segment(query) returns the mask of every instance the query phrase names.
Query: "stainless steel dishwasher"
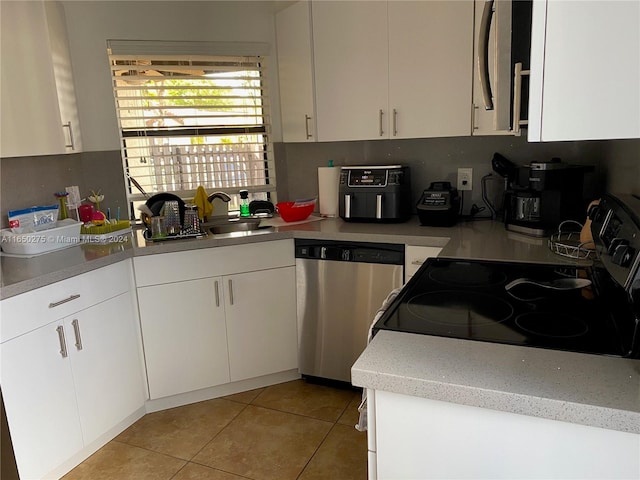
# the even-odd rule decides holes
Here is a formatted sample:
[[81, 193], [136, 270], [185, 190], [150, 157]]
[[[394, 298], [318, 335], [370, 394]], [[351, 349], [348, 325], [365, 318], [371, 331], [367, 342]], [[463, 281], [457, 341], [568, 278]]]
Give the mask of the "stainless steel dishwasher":
[[295, 243], [296, 263], [299, 352], [300, 371], [302, 375], [347, 382], [351, 381], [350, 368], [366, 346], [368, 331], [375, 315], [390, 291], [401, 286], [403, 282], [404, 245], [354, 242], [322, 241], [298, 239]]

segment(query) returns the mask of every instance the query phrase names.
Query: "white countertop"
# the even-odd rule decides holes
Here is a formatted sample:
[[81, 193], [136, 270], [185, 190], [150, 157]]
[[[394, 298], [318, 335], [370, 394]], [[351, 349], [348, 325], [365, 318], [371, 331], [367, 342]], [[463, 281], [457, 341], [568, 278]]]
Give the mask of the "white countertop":
[[134, 256], [148, 255], [293, 238], [391, 243], [423, 246], [444, 247], [440, 255], [444, 257], [485, 259], [539, 263], [575, 263], [574, 261], [557, 255], [549, 250], [546, 238], [534, 238], [505, 231], [503, 223], [486, 220], [462, 222], [452, 227], [432, 227], [420, 226], [417, 216], [407, 222], [401, 223], [353, 223], [334, 218], [261, 230], [220, 235], [209, 235], [205, 238], [148, 243], [143, 239], [141, 230], [134, 230], [129, 242], [104, 244], [84, 244], [30, 258], [0, 257], [0, 300]]
[[[640, 431], [640, 406], [639, 361], [564, 352], [383, 331], [379, 333], [354, 366], [353, 381], [357, 385], [531, 415], [634, 432]], [[505, 231], [503, 223], [486, 220], [463, 222], [448, 228], [424, 227], [415, 218], [400, 224], [350, 223], [334, 218], [261, 230], [247, 234], [210, 235], [206, 238], [147, 244], [136, 230], [125, 243], [99, 245], [85, 244], [29, 259], [0, 257], [2, 271], [0, 300], [135, 256], [294, 238], [392, 243], [422, 246], [442, 247], [441, 257], [465, 258], [555, 264], [576, 262], [552, 253], [547, 246], [547, 238], [533, 238]]]
[[640, 360], [636, 360], [526, 347], [388, 331], [380, 331], [352, 367], [352, 384], [361, 387], [538, 417], [640, 434]]

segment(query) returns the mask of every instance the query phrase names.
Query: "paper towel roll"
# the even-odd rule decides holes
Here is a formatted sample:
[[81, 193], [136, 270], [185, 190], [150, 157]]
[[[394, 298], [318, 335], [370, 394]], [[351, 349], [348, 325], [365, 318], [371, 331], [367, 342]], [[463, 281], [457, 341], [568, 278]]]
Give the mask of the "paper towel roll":
[[320, 215], [330, 217], [336, 217], [338, 214], [338, 190], [340, 174], [341, 169], [338, 167], [318, 167], [318, 174], [319, 196], [319, 211]]

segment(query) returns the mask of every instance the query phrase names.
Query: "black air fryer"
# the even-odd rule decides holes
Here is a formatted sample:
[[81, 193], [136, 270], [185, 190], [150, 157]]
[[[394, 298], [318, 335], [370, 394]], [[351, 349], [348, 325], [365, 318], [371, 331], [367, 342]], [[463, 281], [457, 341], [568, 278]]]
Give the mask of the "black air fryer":
[[343, 220], [351, 222], [403, 222], [408, 220], [412, 213], [410, 171], [408, 166], [394, 165], [383, 165], [379, 166], [342, 166], [339, 187], [339, 215]]
[[416, 206], [421, 225], [430, 226], [453, 226], [457, 221], [459, 215], [460, 203], [460, 198], [457, 189], [452, 187], [450, 182], [432, 182], [427, 190], [425, 189]]

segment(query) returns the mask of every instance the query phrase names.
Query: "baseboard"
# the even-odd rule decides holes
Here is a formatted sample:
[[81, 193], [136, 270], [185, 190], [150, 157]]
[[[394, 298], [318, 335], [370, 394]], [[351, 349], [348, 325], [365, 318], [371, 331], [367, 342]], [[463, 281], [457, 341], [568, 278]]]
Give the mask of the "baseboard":
[[150, 400], [146, 401], [146, 412], [150, 413], [176, 407], [251, 390], [289, 381], [300, 379], [302, 375], [295, 369], [250, 379], [225, 384], [204, 389], [162, 398]]
[[81, 463], [94, 453], [105, 445], [146, 414], [146, 410], [143, 405], [133, 413], [125, 418], [115, 426], [106, 432], [93, 442], [89, 444], [66, 461], [50, 472], [43, 478], [48, 479], [58, 479], [70, 471]]

